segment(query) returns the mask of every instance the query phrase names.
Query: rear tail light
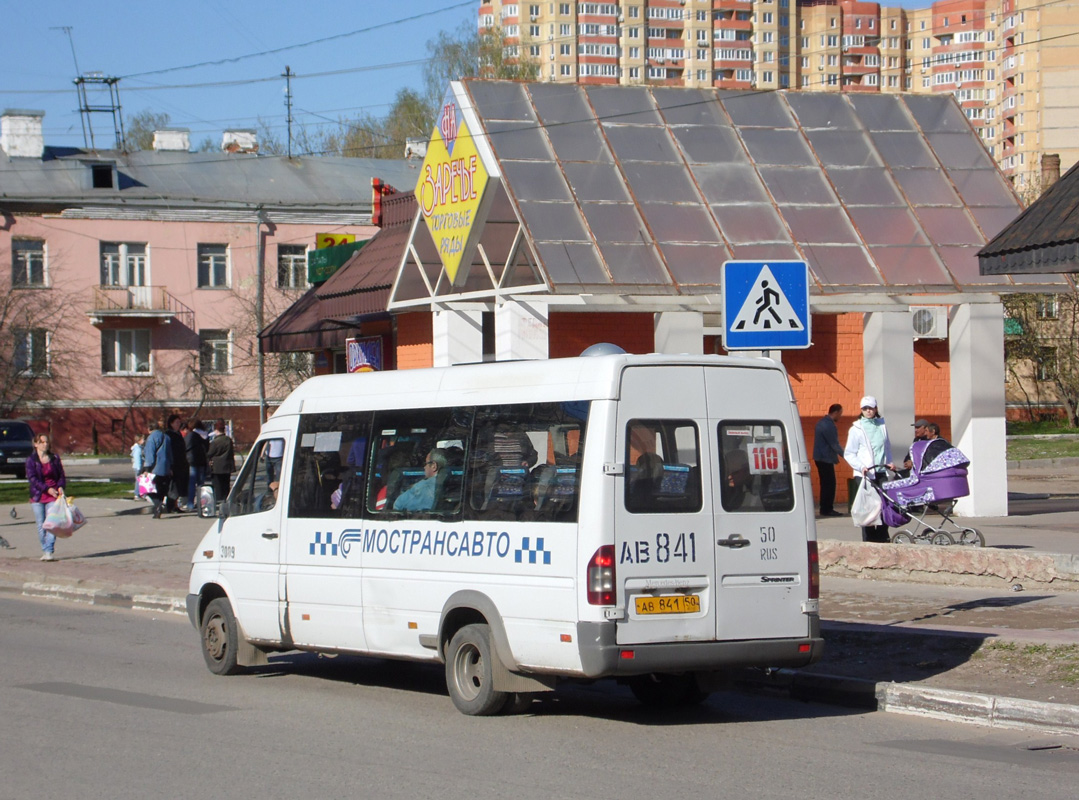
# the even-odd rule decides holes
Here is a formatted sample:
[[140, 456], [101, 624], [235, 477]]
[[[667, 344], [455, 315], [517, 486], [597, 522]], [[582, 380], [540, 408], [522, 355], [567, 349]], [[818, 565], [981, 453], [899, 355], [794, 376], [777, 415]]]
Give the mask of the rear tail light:
[[810, 541], [808, 544], [809, 587], [809, 599], [819, 599], [820, 584], [819, 563], [818, 545], [816, 541]]
[[597, 550], [588, 563], [586, 575], [587, 583], [587, 602], [592, 605], [615, 605], [615, 582], [614, 549], [613, 545], [604, 545]]

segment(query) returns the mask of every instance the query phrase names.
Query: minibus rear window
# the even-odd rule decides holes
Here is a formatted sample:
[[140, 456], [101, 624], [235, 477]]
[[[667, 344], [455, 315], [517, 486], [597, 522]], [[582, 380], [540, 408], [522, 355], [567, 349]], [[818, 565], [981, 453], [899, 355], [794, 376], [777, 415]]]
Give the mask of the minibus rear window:
[[688, 420], [635, 419], [627, 423], [626, 440], [626, 453], [625, 508], [632, 513], [693, 513], [701, 510], [701, 483], [699, 438], [697, 424]]
[[720, 491], [723, 509], [732, 512], [775, 511], [791, 511], [795, 505], [785, 429], [778, 421], [760, 420], [723, 421], [718, 428], [720, 471]]

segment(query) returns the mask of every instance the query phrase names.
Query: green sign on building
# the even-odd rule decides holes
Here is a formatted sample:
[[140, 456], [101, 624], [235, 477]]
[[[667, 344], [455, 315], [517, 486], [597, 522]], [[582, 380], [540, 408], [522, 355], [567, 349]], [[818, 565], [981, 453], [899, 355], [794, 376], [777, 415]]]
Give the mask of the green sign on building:
[[363, 240], [322, 249], [310, 250], [307, 254], [307, 275], [309, 283], [314, 284], [322, 283], [330, 277], [370, 240]]

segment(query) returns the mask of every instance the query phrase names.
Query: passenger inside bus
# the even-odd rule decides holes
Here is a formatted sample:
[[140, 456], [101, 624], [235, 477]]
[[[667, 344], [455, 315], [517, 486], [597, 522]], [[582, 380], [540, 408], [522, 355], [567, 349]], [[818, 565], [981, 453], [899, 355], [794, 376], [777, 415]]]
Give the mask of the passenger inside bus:
[[446, 451], [439, 449], [433, 449], [427, 456], [424, 463], [424, 477], [404, 492], [394, 501], [393, 510], [398, 511], [424, 511], [432, 509], [435, 505], [437, 484], [440, 471], [444, 471], [447, 465]]

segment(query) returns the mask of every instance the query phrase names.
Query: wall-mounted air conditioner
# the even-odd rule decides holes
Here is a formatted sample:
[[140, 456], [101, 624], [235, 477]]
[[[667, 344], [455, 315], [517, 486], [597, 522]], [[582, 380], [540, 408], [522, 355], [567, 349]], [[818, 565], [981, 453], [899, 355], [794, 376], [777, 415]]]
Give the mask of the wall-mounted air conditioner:
[[948, 307], [944, 306], [910, 306], [912, 330], [915, 339], [943, 339], [948, 337]]

